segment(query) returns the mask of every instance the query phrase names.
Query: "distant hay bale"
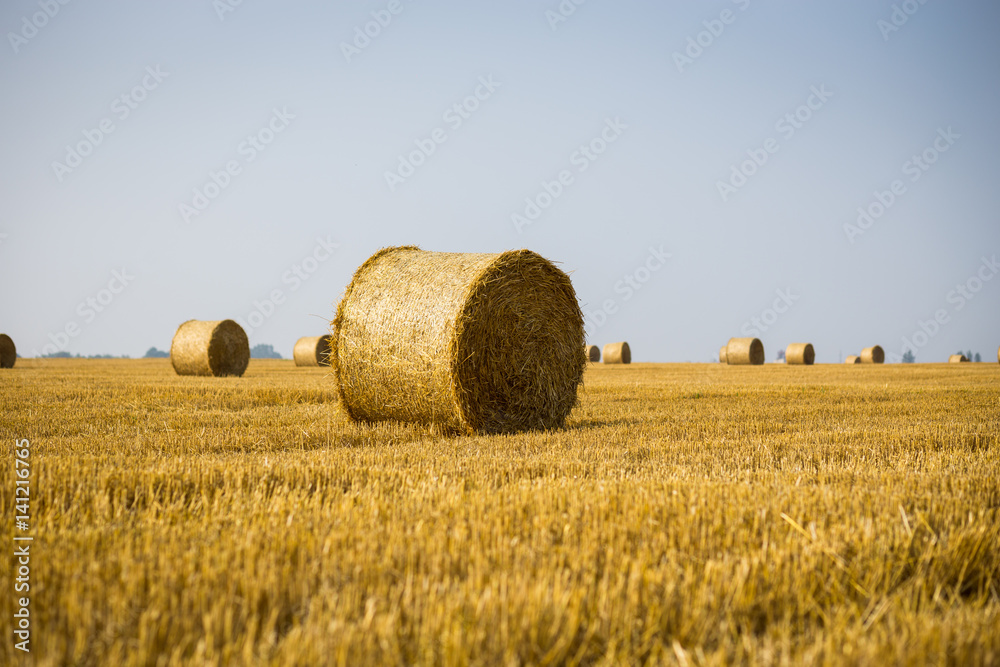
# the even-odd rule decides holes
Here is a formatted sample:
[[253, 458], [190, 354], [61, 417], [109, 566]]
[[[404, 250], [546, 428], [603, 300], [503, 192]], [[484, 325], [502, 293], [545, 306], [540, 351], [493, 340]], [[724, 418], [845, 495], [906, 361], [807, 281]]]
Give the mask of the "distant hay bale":
[[856, 355], [851, 355], [846, 358], [845, 361], [846, 364], [858, 364], [862, 363], [860, 356]]
[[719, 362], [723, 364], [727, 364], [727, 346], [721, 346], [719, 353]]
[[765, 355], [763, 344], [758, 338], [731, 338], [726, 347], [726, 362], [730, 365], [760, 365], [764, 363]]
[[970, 360], [963, 354], [954, 354], [949, 356], [948, 363], [956, 363], [969, 362]]
[[603, 348], [603, 358], [605, 364], [631, 364], [631, 355], [630, 348], [627, 342], [608, 343]]
[[595, 363], [600, 362], [601, 358], [601, 352], [599, 347], [595, 345], [586, 346], [586, 351], [587, 357], [589, 362]]
[[295, 344], [293, 351], [293, 358], [296, 366], [328, 366], [332, 336], [327, 335], [312, 337], [302, 337]]
[[12, 368], [16, 361], [17, 356], [14, 341], [6, 334], [0, 334], [0, 368]]
[[861, 363], [870, 364], [880, 364], [884, 363], [884, 351], [879, 345], [867, 348], [864, 348], [861, 353]]
[[170, 358], [177, 375], [217, 376], [242, 376], [248, 365], [250, 354], [248, 338], [241, 326], [232, 320], [212, 321], [190, 320], [180, 325], [171, 343]]
[[785, 357], [786, 364], [809, 365], [813, 365], [815, 358], [814, 347], [809, 343], [793, 343], [786, 346]]
[[575, 403], [586, 363], [583, 319], [570, 278], [548, 260], [526, 249], [494, 254], [428, 252], [409, 246], [384, 248], [373, 255], [357, 269], [338, 306], [334, 323], [331, 362], [343, 408], [352, 420], [368, 422], [390, 420], [424, 423], [445, 431], [472, 433], [502, 433], [562, 426]]

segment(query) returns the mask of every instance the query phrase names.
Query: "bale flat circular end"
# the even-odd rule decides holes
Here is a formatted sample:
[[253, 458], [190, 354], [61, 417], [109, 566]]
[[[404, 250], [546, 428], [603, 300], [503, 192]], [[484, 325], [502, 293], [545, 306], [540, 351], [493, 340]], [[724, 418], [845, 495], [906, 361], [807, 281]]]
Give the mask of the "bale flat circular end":
[[727, 364], [727, 346], [721, 346], [719, 353], [719, 362], [723, 364]]
[[606, 344], [603, 349], [604, 364], [631, 364], [631, 355], [630, 348], [627, 342], [623, 342], [610, 343]]
[[969, 362], [970, 360], [963, 354], [954, 354], [949, 356], [948, 363], [956, 363]]
[[172, 365], [178, 375], [219, 376], [242, 376], [249, 362], [250, 352], [247, 335], [240, 325], [232, 320], [212, 321], [189, 320], [179, 327], [172, 341], [170, 355]]
[[793, 343], [786, 346], [785, 357], [786, 364], [807, 365], [814, 365], [815, 353], [812, 344], [808, 343]]
[[874, 364], [880, 364], [884, 363], [884, 351], [879, 345], [863, 349], [861, 355], [861, 363]]
[[765, 355], [763, 344], [758, 338], [731, 338], [726, 347], [726, 356], [727, 364], [732, 365], [760, 365], [764, 363]]
[[293, 351], [293, 358], [296, 366], [330, 366], [329, 359], [332, 338], [331, 334], [313, 337], [302, 337], [295, 344]]
[[589, 362], [594, 363], [600, 362], [601, 358], [601, 352], [599, 347], [595, 345], [586, 346], [586, 351]]
[[846, 358], [845, 361], [846, 364], [858, 364], [862, 363], [860, 356], [856, 355], [851, 355]]
[[586, 363], [583, 318], [569, 277], [546, 259], [526, 249], [495, 254], [426, 252], [412, 246], [381, 249], [357, 269], [339, 304], [332, 328], [333, 338], [331, 360], [342, 407], [353, 421], [397, 420], [429, 424], [444, 430], [471, 433], [504, 433], [561, 426], [575, 404]]
[[12, 368], [16, 362], [17, 357], [15, 344], [11, 338], [6, 334], [0, 334], [0, 368]]

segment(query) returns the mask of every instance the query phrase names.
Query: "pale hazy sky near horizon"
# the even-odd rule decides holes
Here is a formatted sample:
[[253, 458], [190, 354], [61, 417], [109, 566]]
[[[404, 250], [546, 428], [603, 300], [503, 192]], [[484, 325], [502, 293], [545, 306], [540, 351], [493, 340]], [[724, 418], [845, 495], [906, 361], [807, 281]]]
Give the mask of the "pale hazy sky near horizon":
[[53, 351], [140, 356], [151, 346], [166, 350], [177, 327], [184, 320], [235, 318], [246, 325], [252, 344], [270, 343], [287, 358], [297, 337], [324, 333], [353, 270], [381, 246], [411, 244], [438, 251], [489, 252], [528, 247], [569, 271], [587, 319], [590, 343], [629, 340], [635, 361], [711, 361], [730, 336], [758, 335], [770, 360], [790, 342], [812, 341], [819, 362], [834, 362], [876, 343], [894, 360], [911, 340], [919, 362], [942, 361], [961, 348], [995, 361], [1000, 338], [1000, 164], [1000, 3], [858, 0], [818, 3], [717, 0], [694, 3], [592, 0], [482, 2], [374, 1], [345, 3], [197, 0], [157, 3], [15, 0], [0, 7], [0, 86], [4, 99], [0, 146], [0, 325], [24, 356]]

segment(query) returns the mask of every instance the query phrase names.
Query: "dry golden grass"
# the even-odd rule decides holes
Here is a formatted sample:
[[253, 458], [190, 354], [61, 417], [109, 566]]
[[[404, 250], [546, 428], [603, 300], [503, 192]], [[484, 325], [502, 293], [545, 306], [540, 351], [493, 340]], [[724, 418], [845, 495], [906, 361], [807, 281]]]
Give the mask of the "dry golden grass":
[[[439, 438], [416, 426], [351, 424], [339, 413], [329, 369], [294, 368], [291, 361], [252, 360], [244, 378], [177, 377], [166, 360], [46, 361], [25, 359], [0, 375], [3, 439], [30, 438], [33, 455], [33, 655], [38, 665], [265, 664], [269, 665], [518, 664], [999, 664], [1000, 654], [1000, 370], [996, 364], [736, 367], [716, 364], [589, 366], [580, 399], [564, 430], [506, 436]], [[0, 615], [0, 664], [15, 664], [10, 613]], [[13, 521], [13, 477], [0, 490], [3, 521]], [[9, 555], [0, 571], [0, 588], [14, 596]]]

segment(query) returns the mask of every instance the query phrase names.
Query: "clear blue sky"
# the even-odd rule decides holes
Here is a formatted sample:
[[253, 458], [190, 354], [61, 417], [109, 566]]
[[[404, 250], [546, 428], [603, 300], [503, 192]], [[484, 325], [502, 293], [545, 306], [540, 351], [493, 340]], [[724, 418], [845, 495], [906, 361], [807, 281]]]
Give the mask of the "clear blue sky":
[[287, 358], [297, 337], [323, 333], [352, 271], [379, 247], [413, 243], [429, 250], [491, 252], [527, 246], [570, 271], [595, 344], [628, 339], [636, 361], [709, 361], [730, 336], [756, 331], [771, 361], [788, 342], [812, 341], [823, 363], [880, 343], [892, 359], [910, 339], [919, 361], [941, 361], [958, 349], [978, 351], [993, 361], [1000, 341], [1000, 224], [1000, 6], [992, 2], [855, 1], [815, 3], [716, 0], [696, 3], [588, 1], [580, 5], [559, 1], [364, 2], [346, 3], [185, 0], [169, 3], [14, 1], [0, 8], [0, 85], [4, 98], [0, 146], [0, 330], [12, 335], [22, 355], [51, 351], [142, 355], [151, 345], [166, 350], [178, 325], [186, 319], [239, 319], [248, 324], [251, 343], [270, 343]]

